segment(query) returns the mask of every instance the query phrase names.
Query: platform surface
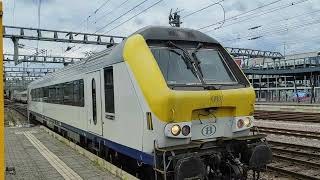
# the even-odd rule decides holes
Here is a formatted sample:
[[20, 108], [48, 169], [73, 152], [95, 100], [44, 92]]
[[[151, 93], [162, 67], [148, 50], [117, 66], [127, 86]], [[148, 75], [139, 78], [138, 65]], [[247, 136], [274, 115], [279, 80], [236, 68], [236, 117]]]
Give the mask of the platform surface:
[[70, 179], [74, 179], [107, 180], [120, 179], [100, 168], [88, 159], [61, 142], [51, 136], [39, 127], [33, 127], [29, 128], [21, 127], [5, 127], [5, 159], [6, 167], [14, 167], [15, 171], [6, 172], [6, 180], [14, 179], [36, 180], [39, 179], [51, 180]]
[[284, 103], [260, 103], [260, 102], [255, 104], [255, 110], [270, 111], [278, 111], [291, 112], [295, 112], [312, 113], [320, 113], [320, 104], [310, 104]]

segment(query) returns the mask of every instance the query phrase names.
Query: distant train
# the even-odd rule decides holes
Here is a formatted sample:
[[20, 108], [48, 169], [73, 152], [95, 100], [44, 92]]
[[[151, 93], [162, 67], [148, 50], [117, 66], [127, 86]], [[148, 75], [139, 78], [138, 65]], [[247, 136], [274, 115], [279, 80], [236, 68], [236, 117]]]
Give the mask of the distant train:
[[136, 32], [117, 45], [80, 62], [66, 67], [29, 84], [28, 88], [29, 96], [28, 108], [30, 113], [30, 118], [38, 121], [91, 150], [118, 166], [142, 179], [245, 179], [249, 170], [256, 172], [264, 170], [272, 158], [272, 153], [263, 135], [250, 133], [254, 120], [253, 116], [254, 112], [255, 94], [253, 89], [243, 73], [227, 51], [214, 39], [198, 31], [184, 28], [162, 27], [146, 27]]
[[19, 92], [14, 92], [13, 95], [13, 99], [15, 102], [26, 103], [27, 103], [27, 99], [28, 95], [27, 90]]

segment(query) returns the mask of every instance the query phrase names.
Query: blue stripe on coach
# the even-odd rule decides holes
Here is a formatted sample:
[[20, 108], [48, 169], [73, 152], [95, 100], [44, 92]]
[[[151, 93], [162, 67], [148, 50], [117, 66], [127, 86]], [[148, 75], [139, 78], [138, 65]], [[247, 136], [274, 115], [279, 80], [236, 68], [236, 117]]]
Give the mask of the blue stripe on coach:
[[79, 134], [83, 135], [91, 139], [93, 139], [97, 141], [103, 141], [104, 145], [118, 152], [123, 154], [140, 161], [146, 164], [153, 166], [154, 160], [153, 156], [151, 155], [135, 149], [122, 145], [112, 141], [106, 139], [102, 137], [80, 129], [67, 124], [61, 122], [61, 126], [65, 128], [75, 132]]
[[[140, 161], [146, 164], [153, 166], [154, 160], [152, 155], [143, 152], [117, 143], [104, 138], [96, 134], [91, 133], [80, 129], [75, 127], [53, 119], [32, 111], [33, 114], [35, 114], [43, 119], [45, 120], [43, 121], [52, 120], [60, 123], [62, 127], [69, 130], [84, 136], [90, 139], [97, 141], [103, 142], [103, 144], [112, 149], [118, 152], [123, 154]], [[59, 125], [57, 124], [55, 123], [55, 125]]]

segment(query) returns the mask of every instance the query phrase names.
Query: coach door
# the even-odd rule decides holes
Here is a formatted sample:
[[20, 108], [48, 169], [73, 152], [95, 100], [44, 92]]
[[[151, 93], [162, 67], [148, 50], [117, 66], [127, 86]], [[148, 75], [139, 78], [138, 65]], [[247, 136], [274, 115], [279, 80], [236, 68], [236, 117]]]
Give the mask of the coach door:
[[101, 106], [101, 90], [100, 71], [95, 71], [97, 72], [88, 73], [87, 76], [87, 80], [86, 87], [88, 94], [88, 96], [86, 96], [86, 100], [87, 104], [86, 107], [88, 111], [87, 110], [88, 122], [88, 131], [90, 131], [96, 134], [101, 135], [102, 135], [102, 127]]

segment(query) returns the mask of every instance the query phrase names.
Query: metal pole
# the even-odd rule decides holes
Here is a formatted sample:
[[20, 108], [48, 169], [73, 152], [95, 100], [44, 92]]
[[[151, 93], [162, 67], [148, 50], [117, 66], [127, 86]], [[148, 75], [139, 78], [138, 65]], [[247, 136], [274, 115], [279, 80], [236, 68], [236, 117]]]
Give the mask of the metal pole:
[[4, 175], [5, 169], [5, 163], [4, 159], [5, 155], [4, 150], [4, 111], [4, 105], [3, 82], [4, 82], [3, 79], [3, 27], [2, 20], [3, 14], [2, 7], [2, 1], [0, 1], [0, 75], [0, 99], [1, 97], [0, 104], [0, 139], [1, 137], [0, 144], [0, 179], [5, 179]]

